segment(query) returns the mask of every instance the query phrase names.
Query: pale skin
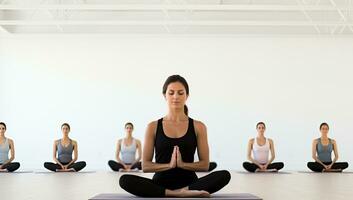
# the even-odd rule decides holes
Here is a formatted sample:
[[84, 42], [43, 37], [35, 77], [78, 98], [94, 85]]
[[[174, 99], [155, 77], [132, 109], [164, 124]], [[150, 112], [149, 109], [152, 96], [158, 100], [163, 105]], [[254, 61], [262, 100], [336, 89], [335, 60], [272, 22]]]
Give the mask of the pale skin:
[[[325, 168], [324, 171], [331, 171], [332, 166], [338, 159], [338, 149], [336, 141], [332, 139], [331, 140], [333, 146], [334, 158], [332, 161], [333, 162], [329, 165], [326, 165], [319, 160], [317, 154], [317, 147], [318, 141], [316, 138], [312, 143], [312, 158], [317, 162], [323, 166]], [[329, 145], [329, 139], [328, 137], [329, 127], [325, 125], [323, 126], [322, 126], [320, 130], [321, 134], [321, 138], [320, 139], [323, 146], [325, 146]]]
[[73, 149], [73, 153], [74, 155], [72, 160], [68, 164], [64, 165], [57, 159], [57, 145], [59, 144], [60, 140], [55, 140], [53, 146], [53, 161], [60, 165], [62, 169], [56, 171], [63, 172], [72, 171], [76, 171], [72, 168], [68, 168], [70, 165], [77, 161], [78, 155], [78, 146], [76, 141], [69, 138], [70, 127], [64, 125], [62, 128], [62, 132], [63, 136], [61, 140], [61, 142], [62, 146], [67, 147], [70, 143], [70, 141], [72, 141]]
[[[0, 166], [0, 171], [5, 172], [7, 172], [7, 169], [1, 169], [4, 165], [11, 163], [15, 158], [15, 148], [14, 143], [12, 139], [7, 138], [9, 143], [10, 152], [10, 156], [9, 160], [6, 161], [2, 164]], [[6, 130], [5, 126], [1, 125], [0, 126], [0, 144], [3, 144], [4, 143], [6, 139], [5, 134]]]
[[[256, 161], [253, 157], [252, 155], [253, 145], [255, 141], [254, 137], [253, 139], [250, 139], [248, 143], [247, 153], [247, 157], [249, 161], [255, 164], [259, 167], [259, 170], [257, 171], [266, 171], [268, 167], [273, 161], [275, 158], [275, 152], [274, 143], [272, 139], [268, 139], [270, 147], [271, 157], [269, 161], [265, 164], [261, 164]], [[264, 145], [265, 145], [266, 141], [265, 134], [266, 127], [262, 124], [259, 124], [256, 129], [258, 134], [257, 133], [256, 141], [257, 139], [257, 144], [261, 146]]]
[[[184, 163], [178, 146], [174, 146], [173, 153], [172, 152], [170, 163], [163, 164], [152, 162], [154, 154], [154, 144], [157, 125], [157, 121], [154, 121], [148, 124], [145, 136], [143, 153], [142, 166], [144, 172], [157, 172], [169, 170], [175, 168], [180, 168], [193, 171], [207, 171], [209, 167], [209, 150], [207, 136], [207, 128], [202, 122], [194, 120], [194, 124], [197, 140], [197, 149], [199, 161], [191, 163]], [[166, 135], [171, 138], [180, 138], [187, 132], [188, 124], [188, 116], [184, 114], [184, 106], [188, 96], [186, 93], [185, 87], [180, 82], [176, 82], [169, 84], [165, 95], [164, 96], [168, 106], [168, 112], [163, 121], [163, 128]], [[187, 187], [186, 187], [175, 190], [165, 189], [165, 195], [169, 197], [209, 197], [210, 195], [207, 191], [191, 190]]]
[[[124, 166], [124, 171], [130, 171], [132, 166], [137, 163], [141, 160], [142, 150], [141, 141], [132, 137], [133, 127], [129, 124], [125, 126], [126, 136], [124, 139], [120, 139], [117, 141], [116, 154], [116, 160], [121, 164]], [[122, 143], [127, 146], [131, 146], [134, 139], [136, 141], [137, 157], [134, 162], [129, 165], [125, 163], [121, 160], [120, 155], [121, 147]]]

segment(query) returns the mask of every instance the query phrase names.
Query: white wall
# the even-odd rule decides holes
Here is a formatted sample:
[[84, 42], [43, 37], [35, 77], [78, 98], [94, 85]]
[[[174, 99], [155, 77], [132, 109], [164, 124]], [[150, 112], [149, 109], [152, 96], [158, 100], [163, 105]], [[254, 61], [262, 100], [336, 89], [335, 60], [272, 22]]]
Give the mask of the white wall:
[[352, 163], [353, 159], [351, 153], [353, 140], [351, 125], [353, 121], [352, 66], [353, 40], [348, 38], [330, 38], [220, 37], [150, 37], [146, 36], [124, 37], [61, 37], [34, 37], [0, 38], [0, 121], [5, 121], [8, 126], [8, 136], [15, 140], [17, 159], [24, 168], [40, 169], [44, 161], [51, 160], [53, 140], [61, 136], [60, 124], [68, 121], [72, 127], [71, 137], [79, 141], [79, 160], [86, 160], [90, 169], [107, 169], [106, 161], [114, 157], [115, 140], [124, 135], [123, 125], [127, 121], [132, 121], [136, 125], [135, 136], [142, 139], [146, 125], [149, 121], [157, 119], [165, 114], [166, 106], [161, 91], [162, 85], [167, 76], [173, 74], [180, 74], [186, 77], [191, 87], [191, 95], [188, 103], [192, 117], [205, 122], [208, 128], [211, 151], [211, 159], [217, 161], [221, 168], [241, 169], [241, 164], [246, 158], [246, 147], [248, 139], [256, 135], [255, 124], [259, 121], [265, 121], [267, 125], [267, 136], [274, 139], [277, 152], [277, 159], [286, 162], [288, 169], [305, 169], [307, 161], [311, 159], [311, 140], [319, 136], [318, 127], [321, 122], [326, 121], [331, 125], [331, 136], [337, 140], [341, 159]]

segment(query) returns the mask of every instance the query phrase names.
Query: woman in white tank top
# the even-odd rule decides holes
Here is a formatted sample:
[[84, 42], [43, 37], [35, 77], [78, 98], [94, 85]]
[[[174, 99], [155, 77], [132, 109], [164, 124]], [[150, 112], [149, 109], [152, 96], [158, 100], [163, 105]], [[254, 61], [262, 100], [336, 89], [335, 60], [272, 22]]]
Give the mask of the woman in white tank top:
[[[141, 160], [142, 149], [140, 140], [136, 139], [132, 137], [133, 127], [133, 123], [129, 122], [125, 124], [126, 137], [122, 139], [119, 139], [117, 143], [116, 154], [116, 160], [118, 161], [110, 160], [109, 159], [108, 164], [113, 171], [123, 171], [140, 170], [142, 169], [140, 160]], [[137, 156], [136, 158], [136, 154], [137, 152]]]
[[[272, 163], [275, 158], [275, 153], [273, 140], [264, 136], [266, 128], [265, 123], [263, 122], [259, 122], [256, 126], [256, 128], [258, 133], [257, 137], [254, 138], [249, 140], [247, 154], [248, 160], [251, 162], [245, 162], [244, 161], [243, 166], [247, 171], [252, 172], [264, 172], [269, 171], [276, 172], [283, 168], [284, 164], [281, 162]], [[269, 160], [269, 155], [271, 151], [271, 156]]]

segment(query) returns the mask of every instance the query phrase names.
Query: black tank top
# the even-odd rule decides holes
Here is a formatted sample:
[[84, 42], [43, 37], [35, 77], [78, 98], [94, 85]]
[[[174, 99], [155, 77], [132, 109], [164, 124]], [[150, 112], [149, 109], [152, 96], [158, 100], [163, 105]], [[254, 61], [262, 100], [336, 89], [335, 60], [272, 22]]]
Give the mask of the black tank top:
[[[189, 118], [188, 127], [186, 134], [181, 137], [177, 138], [171, 138], [167, 136], [164, 132], [163, 127], [163, 118], [158, 120], [158, 121], [155, 139], [155, 163], [169, 163], [172, 155], [174, 146], [178, 146], [184, 162], [190, 163], [194, 162], [194, 155], [196, 150], [197, 144], [197, 140], [194, 126], [194, 122], [192, 118]], [[166, 171], [158, 172], [157, 171], [153, 177], [153, 180], [160, 185], [166, 188], [171, 189], [178, 189], [186, 186], [190, 184], [197, 179], [196, 173], [193, 171], [186, 170], [179, 168], [175, 168]]]

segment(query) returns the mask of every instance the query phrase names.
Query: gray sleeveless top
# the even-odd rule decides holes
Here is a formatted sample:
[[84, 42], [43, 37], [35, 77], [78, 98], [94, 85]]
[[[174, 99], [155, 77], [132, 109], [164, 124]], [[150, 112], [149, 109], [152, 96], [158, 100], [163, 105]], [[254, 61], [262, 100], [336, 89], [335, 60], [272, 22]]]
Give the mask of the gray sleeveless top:
[[9, 150], [10, 149], [8, 139], [6, 138], [3, 144], [0, 144], [0, 164], [4, 163], [8, 160], [9, 160], [8, 156]]
[[58, 155], [58, 159], [60, 162], [61, 163], [68, 163], [72, 160], [72, 156], [73, 148], [72, 140], [70, 138], [70, 142], [68, 146], [66, 147], [62, 145], [61, 140], [61, 138], [58, 142], [57, 147]]
[[333, 149], [333, 145], [331, 139], [329, 139], [329, 144], [326, 146], [324, 146], [321, 142], [321, 138], [318, 138], [317, 141], [318, 141], [317, 145], [317, 149], [318, 159], [322, 162], [332, 162], [332, 158], [331, 156]]
[[121, 144], [121, 149], [120, 154], [121, 152], [121, 157], [122, 161], [126, 164], [131, 164], [135, 161], [136, 149], [136, 143], [135, 139], [133, 139], [132, 144], [128, 146], [125, 145], [124, 140], [125, 139], [122, 139]]

